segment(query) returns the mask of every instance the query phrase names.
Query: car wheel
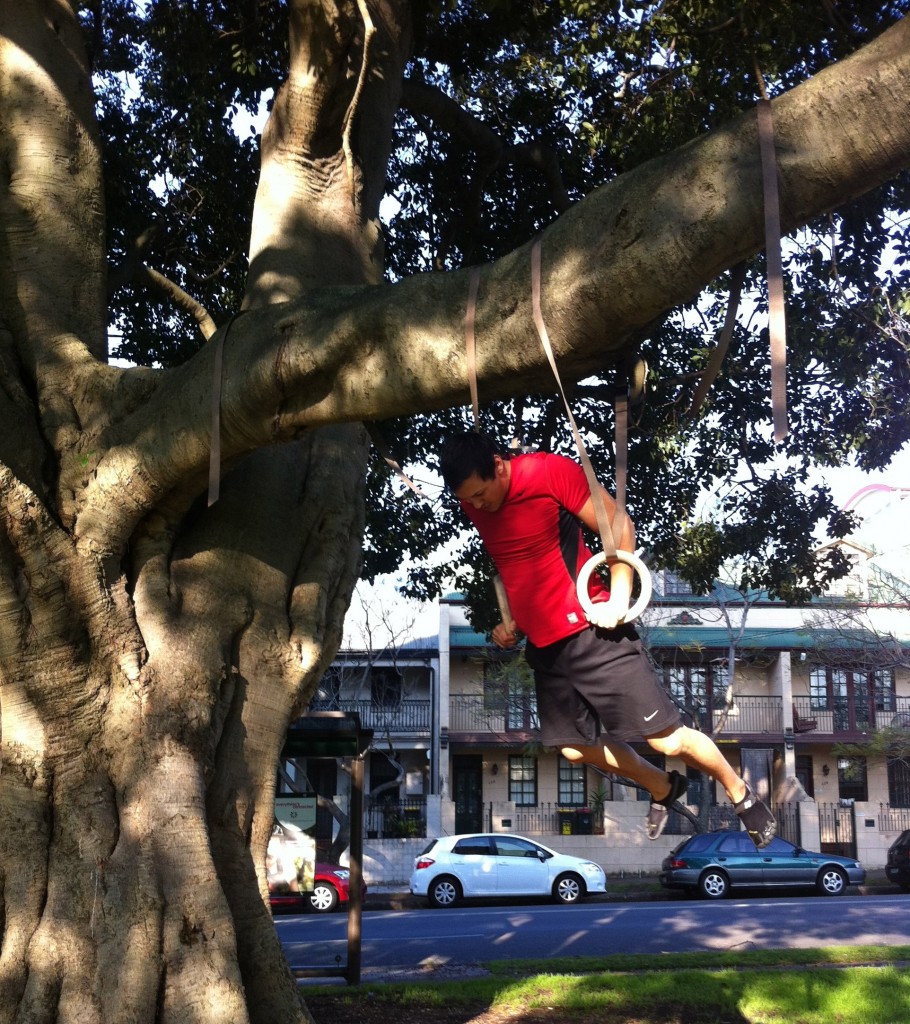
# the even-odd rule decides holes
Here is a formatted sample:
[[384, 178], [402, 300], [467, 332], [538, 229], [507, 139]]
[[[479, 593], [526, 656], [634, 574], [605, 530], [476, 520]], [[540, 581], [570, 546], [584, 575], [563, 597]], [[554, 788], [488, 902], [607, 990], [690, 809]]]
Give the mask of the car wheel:
[[450, 876], [441, 876], [433, 881], [428, 890], [428, 900], [433, 907], [440, 908], [446, 908], [454, 906], [461, 898], [461, 888], [457, 880]]
[[558, 877], [554, 883], [552, 893], [555, 900], [564, 904], [571, 904], [577, 902], [585, 895], [586, 890], [583, 880], [576, 874], [566, 874]]
[[703, 873], [698, 882], [698, 889], [701, 896], [708, 899], [723, 899], [729, 892], [729, 880], [725, 873], [717, 869], [709, 869]]
[[843, 893], [848, 885], [848, 881], [845, 875], [839, 868], [833, 867], [829, 867], [823, 869], [819, 874], [816, 883], [817, 888], [820, 894], [825, 895], [839, 895]]
[[337, 905], [338, 901], [338, 895], [335, 889], [329, 883], [319, 882], [316, 885], [310, 897], [309, 902], [312, 909], [317, 912], [326, 913], [333, 911]]

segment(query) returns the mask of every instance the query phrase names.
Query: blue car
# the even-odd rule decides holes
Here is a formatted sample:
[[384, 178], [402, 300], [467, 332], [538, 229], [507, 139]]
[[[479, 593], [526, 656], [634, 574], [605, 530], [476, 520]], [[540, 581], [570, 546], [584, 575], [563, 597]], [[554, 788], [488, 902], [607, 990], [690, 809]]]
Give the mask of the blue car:
[[663, 861], [659, 878], [664, 887], [672, 889], [688, 889], [706, 899], [720, 899], [728, 895], [732, 889], [791, 889], [813, 887], [822, 895], [839, 895], [851, 884], [863, 884], [867, 873], [858, 861], [835, 855], [807, 851], [777, 836], [763, 849], [757, 849], [744, 831], [718, 831], [693, 836], [685, 840]]

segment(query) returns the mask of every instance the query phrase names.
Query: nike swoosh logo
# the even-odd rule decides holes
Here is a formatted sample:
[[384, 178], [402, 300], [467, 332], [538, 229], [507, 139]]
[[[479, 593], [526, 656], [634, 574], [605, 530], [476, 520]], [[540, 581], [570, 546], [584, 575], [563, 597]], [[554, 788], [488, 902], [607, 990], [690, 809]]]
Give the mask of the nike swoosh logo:
[[644, 721], [647, 722], [651, 721], [658, 713], [659, 709], [649, 715], [644, 717]]

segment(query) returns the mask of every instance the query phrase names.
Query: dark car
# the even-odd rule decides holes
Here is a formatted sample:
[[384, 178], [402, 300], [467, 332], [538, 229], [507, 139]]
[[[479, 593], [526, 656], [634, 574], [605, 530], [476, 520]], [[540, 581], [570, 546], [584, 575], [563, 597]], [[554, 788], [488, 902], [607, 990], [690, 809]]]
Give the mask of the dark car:
[[[317, 863], [315, 867], [314, 889], [307, 892], [293, 891], [285, 884], [270, 885], [270, 905], [273, 910], [292, 910], [309, 909], [317, 912], [326, 913], [333, 911], [341, 904], [347, 904], [349, 897], [349, 869], [337, 865]], [[367, 890], [365, 883], [361, 888], [364, 898]]]
[[717, 899], [725, 897], [734, 888], [777, 889], [815, 887], [822, 895], [839, 895], [851, 884], [860, 884], [865, 880], [866, 870], [855, 860], [839, 856], [808, 851], [778, 837], [763, 849], [757, 849], [745, 831], [718, 831], [693, 836], [685, 840], [663, 861], [659, 880], [664, 887], [691, 890], [704, 898]]
[[900, 886], [903, 891], [910, 892], [910, 829], [903, 831], [889, 849], [885, 870], [887, 878]]

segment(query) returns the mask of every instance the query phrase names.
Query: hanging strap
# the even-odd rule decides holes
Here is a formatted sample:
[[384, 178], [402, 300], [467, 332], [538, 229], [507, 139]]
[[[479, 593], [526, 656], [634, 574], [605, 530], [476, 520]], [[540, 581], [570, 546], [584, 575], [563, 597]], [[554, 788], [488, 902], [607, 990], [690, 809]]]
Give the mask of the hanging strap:
[[563, 400], [578, 452], [590, 489], [604, 552], [610, 560], [615, 558], [617, 546], [613, 533], [621, 536], [625, 513], [626, 465], [626, 428], [628, 401], [626, 394], [616, 405], [616, 436], [617, 444], [616, 467], [616, 510], [612, 525], [603, 494], [574, 417], [563, 387], [542, 313], [540, 301], [541, 283], [541, 240], [538, 235], [532, 246], [531, 257], [532, 310], [535, 327], [555, 378], [559, 392]]
[[366, 422], [364, 425], [375, 447], [387, 465], [418, 497], [423, 498], [427, 497], [417, 484], [406, 474], [400, 464], [392, 457], [384, 440], [374, 423]]
[[711, 356], [707, 365], [700, 378], [687, 411], [688, 416], [695, 415], [703, 403], [720, 370], [731, 340], [747, 266], [743, 262], [736, 265], [732, 270], [730, 288], [725, 320], [718, 343]]
[[467, 373], [473, 411], [474, 429], [480, 431], [479, 405], [476, 366], [475, 325], [476, 308], [480, 277], [480, 267], [473, 267], [470, 274], [468, 298], [464, 323], [467, 369]]
[[228, 321], [224, 331], [218, 334], [214, 342], [213, 373], [211, 411], [210, 454], [208, 504], [209, 508], [218, 501], [220, 495], [221, 453], [220, 419], [223, 378], [224, 347], [229, 333], [236, 319], [247, 310], [241, 310], [232, 315]]
[[771, 103], [768, 99], [759, 99], [757, 107], [758, 130], [761, 158], [769, 300], [769, 325], [772, 389], [772, 413], [775, 442], [781, 443], [787, 434], [786, 381], [786, 330], [781, 245], [781, 229], [777, 171]]

